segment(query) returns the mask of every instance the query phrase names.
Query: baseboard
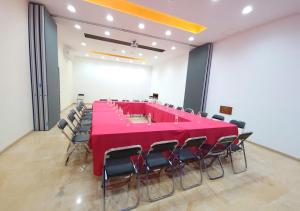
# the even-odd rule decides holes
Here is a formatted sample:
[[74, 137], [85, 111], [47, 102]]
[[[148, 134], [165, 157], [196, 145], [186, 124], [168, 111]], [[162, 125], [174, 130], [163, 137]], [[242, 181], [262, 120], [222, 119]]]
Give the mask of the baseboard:
[[250, 140], [246, 141], [246, 142], [257, 146], [273, 152], [281, 155], [285, 157], [287, 157], [296, 161], [300, 162], [300, 158], [295, 157], [279, 151], [265, 146], [257, 143]]
[[0, 155], [2, 154], [8, 150], [19, 142], [24, 138], [29, 135], [34, 131], [32, 130], [30, 130], [30, 131], [26, 133], [17, 139], [7, 146], [2, 150], [0, 151]]

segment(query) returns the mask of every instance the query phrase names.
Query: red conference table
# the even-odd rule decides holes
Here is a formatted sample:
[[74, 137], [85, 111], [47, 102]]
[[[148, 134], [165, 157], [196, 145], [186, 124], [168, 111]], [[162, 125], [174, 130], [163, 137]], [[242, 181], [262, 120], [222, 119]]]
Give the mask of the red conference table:
[[[133, 145], [142, 145], [143, 151], [147, 151], [152, 143], [165, 140], [178, 140], [181, 146], [188, 137], [207, 136], [207, 144], [214, 144], [220, 137], [230, 135], [238, 135], [238, 130], [236, 126], [228, 123], [205, 118], [192, 114], [163, 106], [163, 105], [151, 103], [127, 102], [116, 102], [116, 105], [122, 108], [123, 113], [118, 111], [111, 103], [97, 101], [93, 103], [92, 128], [90, 144], [93, 152], [93, 161], [94, 175], [99, 176], [102, 174], [104, 155], [105, 151], [111, 148]], [[141, 114], [146, 115], [151, 114], [153, 123], [138, 123], [134, 124], [127, 118], [127, 114]], [[178, 118], [178, 123], [175, 122], [175, 118], [176, 114]]]

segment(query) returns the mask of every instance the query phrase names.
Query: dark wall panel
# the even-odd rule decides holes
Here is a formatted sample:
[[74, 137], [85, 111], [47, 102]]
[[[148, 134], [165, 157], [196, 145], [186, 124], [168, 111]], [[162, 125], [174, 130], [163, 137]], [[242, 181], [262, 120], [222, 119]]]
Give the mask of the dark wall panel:
[[47, 88], [48, 120], [48, 129], [52, 128], [60, 119], [60, 84], [59, 79], [58, 58], [57, 35], [57, 27], [54, 21], [47, 11], [45, 10], [44, 20], [45, 24], [45, 50], [47, 80]]
[[193, 49], [189, 54], [188, 68], [187, 75], [185, 92], [184, 105], [185, 108], [192, 108], [196, 112], [205, 110], [206, 98], [209, 74], [211, 55], [212, 48], [212, 44], [206, 44]]

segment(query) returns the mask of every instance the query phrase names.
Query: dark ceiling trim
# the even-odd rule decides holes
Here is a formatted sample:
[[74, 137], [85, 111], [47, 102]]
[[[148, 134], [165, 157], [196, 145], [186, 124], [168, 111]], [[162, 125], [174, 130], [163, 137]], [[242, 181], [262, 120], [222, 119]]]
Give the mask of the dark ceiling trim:
[[[128, 42], [120, 40], [113, 39], [105, 37], [95, 35], [86, 33], [84, 33], [84, 35], [86, 38], [98, 40], [102, 41], [109, 42], [122, 45], [131, 46], [132, 46], [132, 43], [130, 42]], [[138, 44], [137, 43], [137, 48], [140, 48], [153, 51], [159, 52], [163, 52], [166, 50], [162, 49], [156, 48], [151, 47]]]
[[86, 21], [74, 18], [67, 17], [58, 15], [52, 14], [52, 17], [60, 19], [62, 19], [70, 21], [92, 25], [100, 27], [107, 28], [120, 31], [139, 35], [156, 39], [172, 42], [179, 44], [188, 46], [193, 47], [199, 47], [196, 45], [194, 45], [187, 43], [174, 40], [161, 37], [151, 35], [143, 33], [137, 32], [130, 30], [122, 28], [115, 27], [102, 24]]

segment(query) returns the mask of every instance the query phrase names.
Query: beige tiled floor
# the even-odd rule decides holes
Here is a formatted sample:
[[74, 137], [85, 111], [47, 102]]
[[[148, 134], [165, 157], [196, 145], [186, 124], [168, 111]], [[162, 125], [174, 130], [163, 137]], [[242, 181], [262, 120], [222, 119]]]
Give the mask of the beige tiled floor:
[[[68, 142], [56, 127], [48, 132], [34, 132], [22, 139], [19, 143], [0, 155], [0, 210], [6, 211], [21, 210], [35, 211], [58, 210], [102, 210], [102, 190], [99, 184], [100, 178], [93, 176], [91, 155], [86, 162], [82, 153], [73, 156], [68, 166], [64, 166], [65, 154]], [[181, 191], [178, 179], [176, 179], [176, 190], [173, 196], [155, 203], [148, 202], [144, 185], [141, 191], [141, 203], [137, 210], [247, 210], [300, 210], [300, 166], [299, 162], [251, 144], [246, 143], [249, 168], [247, 172], [236, 175], [232, 174], [230, 163], [224, 159], [225, 177], [215, 181], [210, 181], [205, 173], [203, 184], [196, 188], [185, 191]], [[127, 196], [123, 191], [113, 192], [113, 197], [109, 197], [107, 201], [107, 210], [115, 210], [118, 205], [126, 203]], [[164, 191], [168, 185], [168, 179], [162, 179], [163, 185], [159, 188]], [[239, 154], [236, 160], [241, 161]], [[133, 195], [134, 191], [129, 193]]]

